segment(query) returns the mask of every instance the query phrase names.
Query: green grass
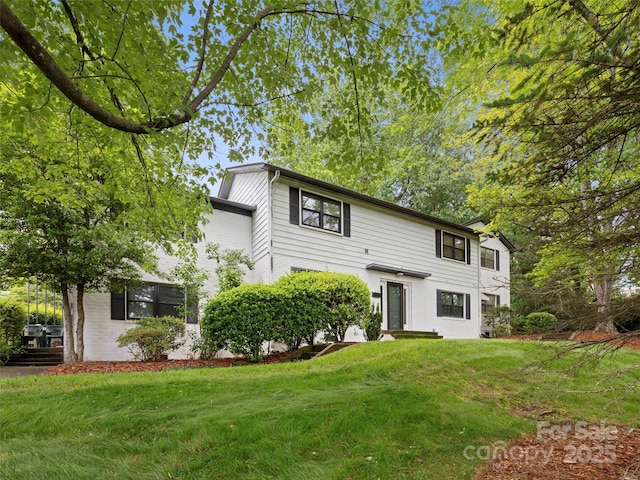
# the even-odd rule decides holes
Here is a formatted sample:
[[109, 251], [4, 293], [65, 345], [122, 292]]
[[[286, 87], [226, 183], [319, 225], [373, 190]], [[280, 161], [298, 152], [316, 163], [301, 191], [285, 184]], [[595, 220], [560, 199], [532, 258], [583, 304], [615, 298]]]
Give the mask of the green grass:
[[364, 343], [316, 360], [288, 364], [148, 373], [27, 377], [0, 380], [0, 478], [5, 479], [325, 479], [469, 479], [481, 462], [468, 460], [462, 455], [467, 445], [485, 445], [536, 431], [535, 412], [547, 411], [545, 420], [603, 421], [640, 427], [638, 393], [583, 393], [640, 381], [638, 369], [610, 382], [595, 386], [605, 371], [640, 363], [640, 352], [625, 350], [592, 370], [570, 375], [563, 371], [569, 360], [535, 373], [517, 374], [515, 370], [550, 354], [545, 348], [532, 343], [507, 341], [408, 341]]

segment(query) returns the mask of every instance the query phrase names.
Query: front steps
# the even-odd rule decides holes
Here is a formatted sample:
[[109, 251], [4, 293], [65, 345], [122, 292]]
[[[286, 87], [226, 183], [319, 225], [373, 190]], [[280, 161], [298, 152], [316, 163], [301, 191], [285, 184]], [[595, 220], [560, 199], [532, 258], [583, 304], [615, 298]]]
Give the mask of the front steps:
[[12, 354], [6, 364], [8, 366], [55, 366], [64, 363], [63, 351], [63, 347], [53, 347], [49, 348], [28, 348], [26, 353]]
[[436, 332], [413, 331], [405, 330], [384, 330], [380, 333], [390, 335], [396, 339], [442, 339], [443, 337]]
[[352, 345], [356, 342], [341, 342], [337, 343], [308, 345], [297, 350], [290, 359], [294, 360], [307, 360], [329, 354], [351, 345]]

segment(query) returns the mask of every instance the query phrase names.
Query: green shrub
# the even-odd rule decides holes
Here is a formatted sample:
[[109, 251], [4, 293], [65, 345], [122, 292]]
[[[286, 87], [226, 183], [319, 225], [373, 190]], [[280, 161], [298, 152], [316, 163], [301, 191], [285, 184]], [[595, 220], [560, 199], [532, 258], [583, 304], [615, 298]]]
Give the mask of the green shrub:
[[201, 323], [201, 335], [218, 349], [226, 348], [232, 353], [241, 354], [253, 359], [259, 359], [262, 354], [262, 346], [265, 341], [274, 340], [277, 336], [279, 317], [284, 310], [283, 297], [273, 286], [260, 284], [252, 284], [241, 286], [222, 292], [207, 303]]
[[195, 331], [189, 331], [187, 335], [190, 341], [190, 350], [195, 356], [197, 358], [205, 360], [209, 360], [214, 359], [217, 353], [221, 349], [216, 344]]
[[513, 334], [538, 334], [550, 332], [557, 326], [557, 318], [553, 314], [546, 312], [532, 312], [525, 317], [513, 315], [510, 320], [511, 330]]
[[495, 337], [499, 337], [511, 335], [512, 329], [511, 325], [508, 323], [498, 323], [493, 326], [493, 334]]
[[62, 313], [59, 309], [54, 312], [53, 307], [40, 305], [37, 310], [35, 308], [31, 308], [29, 312], [28, 319], [28, 323], [33, 324], [40, 323], [38, 324], [55, 325], [62, 325]]
[[153, 317], [141, 319], [136, 326], [128, 330], [117, 338], [119, 347], [127, 347], [135, 359], [143, 361], [158, 361], [166, 359], [168, 353], [177, 349], [184, 343], [185, 321], [174, 317], [167, 316], [163, 317]]
[[553, 314], [546, 312], [533, 312], [528, 314], [526, 318], [526, 326], [527, 330], [531, 333], [545, 333], [553, 330], [556, 326], [557, 322], [557, 318]]
[[216, 350], [223, 349], [255, 359], [261, 357], [263, 344], [268, 341], [285, 342], [291, 349], [298, 348], [304, 340], [310, 345], [319, 331], [324, 330], [332, 340], [342, 341], [347, 329], [353, 325], [361, 325], [369, 306], [369, 291], [366, 284], [354, 276], [330, 273], [302, 272], [283, 277], [272, 285], [244, 285], [221, 293], [207, 304], [201, 323], [201, 334], [205, 343]]
[[21, 337], [26, 320], [26, 311], [21, 303], [16, 301], [4, 299], [0, 299], [0, 364], [7, 360], [10, 354], [19, 350], [21, 346]]
[[364, 319], [370, 308], [370, 293], [367, 284], [357, 277], [352, 275], [328, 272], [297, 272], [281, 278], [274, 285], [287, 288], [296, 285], [302, 288], [316, 290], [319, 298], [329, 310], [325, 323], [322, 328], [325, 332], [325, 336], [328, 340], [342, 342], [349, 327], [354, 326], [363, 326]]
[[321, 291], [304, 284], [304, 282], [298, 282], [294, 278], [289, 281], [277, 282], [273, 287], [282, 298], [282, 304], [284, 308], [280, 316], [280, 321], [277, 327], [277, 336], [275, 340], [286, 344], [290, 350], [298, 349], [303, 342], [313, 345], [316, 334], [326, 326], [330, 313], [326, 305]]
[[382, 320], [383, 320], [379, 305], [371, 305], [369, 312], [365, 319], [363, 327], [365, 335], [367, 341], [375, 341], [379, 339], [381, 335]]

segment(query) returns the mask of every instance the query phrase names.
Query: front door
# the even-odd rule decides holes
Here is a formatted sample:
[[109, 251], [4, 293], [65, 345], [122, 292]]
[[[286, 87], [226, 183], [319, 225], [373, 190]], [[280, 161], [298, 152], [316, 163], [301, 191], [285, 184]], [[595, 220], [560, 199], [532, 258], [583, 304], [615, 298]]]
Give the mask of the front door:
[[387, 308], [388, 330], [400, 330], [404, 328], [406, 317], [406, 299], [404, 285], [400, 283], [387, 282]]

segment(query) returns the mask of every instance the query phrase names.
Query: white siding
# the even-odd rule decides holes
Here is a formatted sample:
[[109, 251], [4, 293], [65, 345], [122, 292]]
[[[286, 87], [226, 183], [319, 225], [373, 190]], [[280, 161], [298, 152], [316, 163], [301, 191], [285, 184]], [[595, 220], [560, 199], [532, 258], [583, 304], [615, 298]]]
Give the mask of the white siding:
[[235, 175], [227, 200], [257, 207], [253, 217], [252, 236], [252, 256], [255, 266], [251, 276], [252, 282], [268, 282], [270, 270], [269, 237], [269, 209], [268, 198], [269, 180], [267, 171], [259, 171], [240, 174]]
[[[118, 336], [135, 325], [135, 321], [111, 320], [111, 294], [107, 292], [88, 294], [85, 298], [86, 321], [85, 326], [85, 360], [107, 360], [111, 361], [124, 360], [130, 360], [131, 356], [126, 348], [118, 348], [117, 343]], [[205, 252], [206, 242], [219, 243], [224, 248], [242, 249], [246, 252], [250, 252], [252, 247], [251, 237], [252, 217], [232, 213], [220, 210], [215, 210], [208, 218], [209, 222], [202, 227], [205, 239], [196, 245], [199, 259], [199, 266], [209, 271], [210, 276], [204, 288], [210, 296], [217, 292], [218, 283], [215, 269], [217, 265], [214, 260], [207, 259]], [[177, 265], [179, 259], [158, 252], [158, 265], [161, 272], [168, 272]], [[189, 346], [187, 345], [171, 354], [170, 358], [190, 358]], [[163, 279], [144, 272], [142, 279], [151, 282], [170, 283]], [[198, 325], [187, 325], [188, 330], [198, 330]], [[200, 303], [202, 308], [205, 302], [203, 298]]]
[[[457, 337], [476, 338], [480, 332], [479, 312], [478, 247], [477, 237], [460, 230], [451, 232], [471, 239], [471, 264], [437, 257], [435, 238], [437, 226], [429, 222], [320, 189], [282, 179], [273, 186], [273, 232], [272, 236], [274, 265], [273, 278], [289, 273], [292, 267], [316, 270], [326, 270], [354, 274], [366, 281], [372, 292], [379, 292], [381, 284], [389, 281], [406, 284], [408, 291], [408, 312], [406, 330], [439, 331], [448, 338]], [[333, 199], [351, 204], [351, 237], [346, 237], [313, 228], [289, 224], [289, 185]], [[436, 289], [471, 294], [471, 320], [460, 320], [436, 318]], [[372, 263], [386, 265], [396, 268], [430, 273], [431, 277], [422, 279], [367, 270], [365, 266]]]

